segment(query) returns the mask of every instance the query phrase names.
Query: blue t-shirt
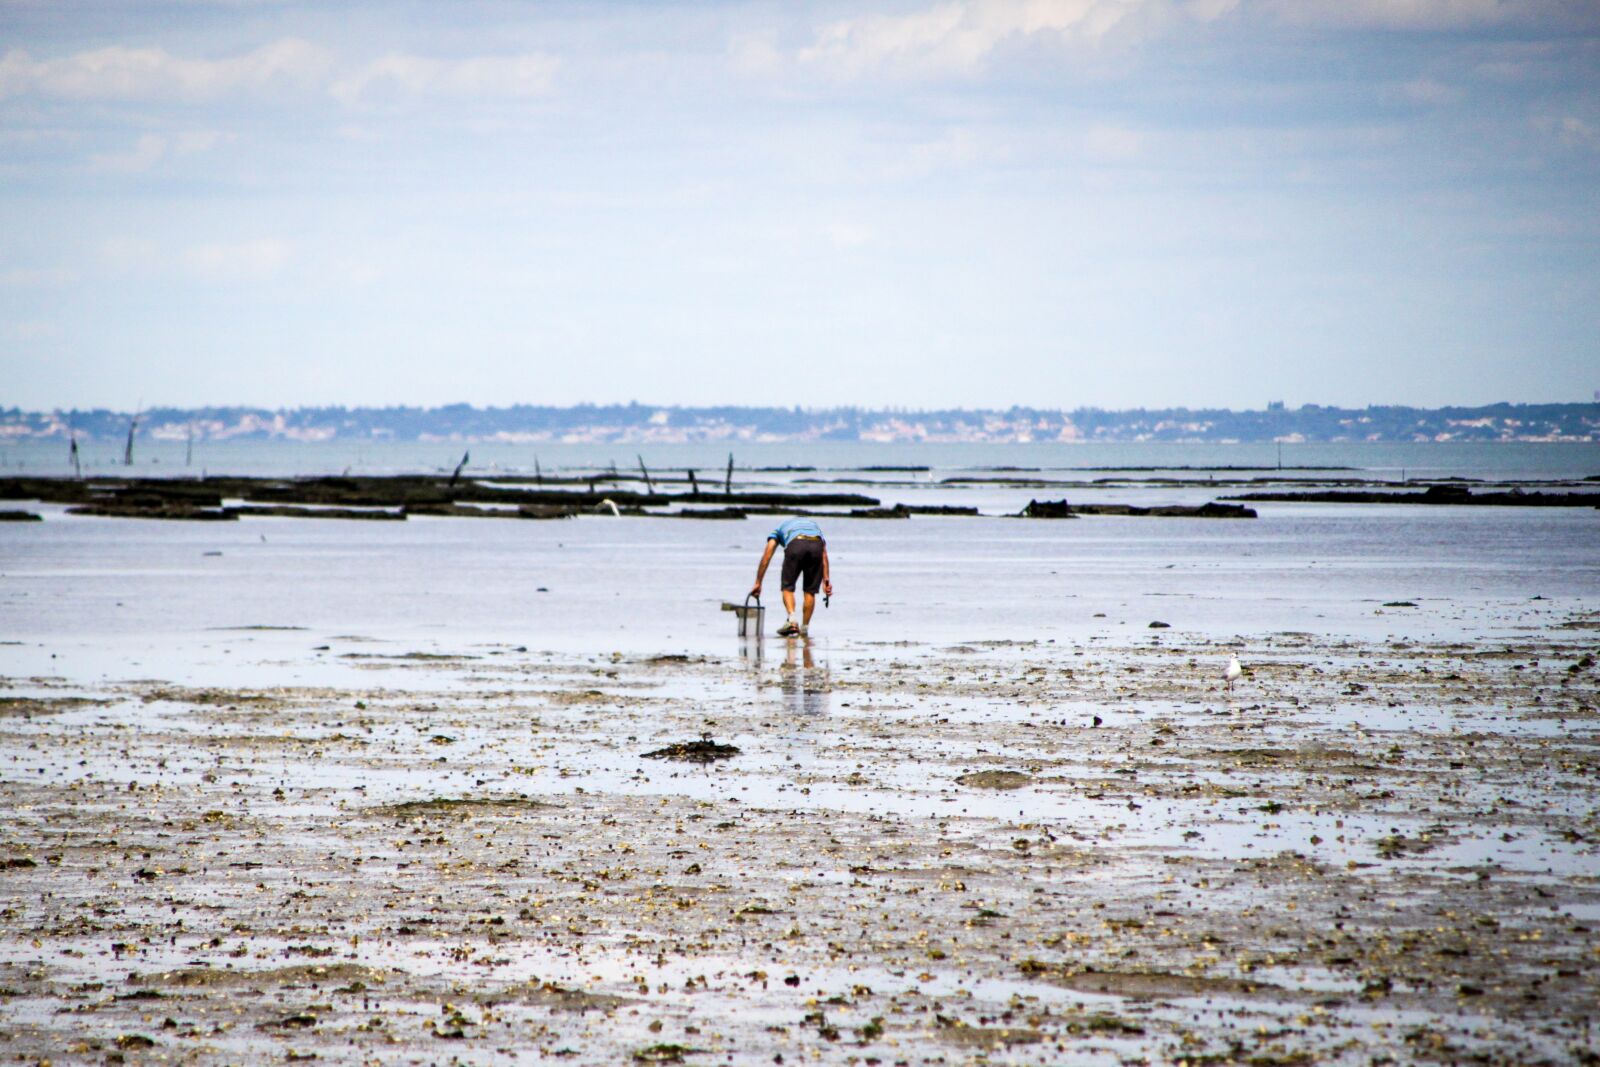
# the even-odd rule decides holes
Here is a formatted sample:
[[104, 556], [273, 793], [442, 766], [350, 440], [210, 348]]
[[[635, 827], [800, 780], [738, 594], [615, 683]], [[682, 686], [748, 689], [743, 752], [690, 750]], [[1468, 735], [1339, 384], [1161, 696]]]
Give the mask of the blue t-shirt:
[[780, 546], [786, 547], [795, 538], [801, 535], [822, 538], [821, 530], [814, 521], [806, 518], [793, 518], [782, 523], [769, 535], [769, 539], [777, 540]]

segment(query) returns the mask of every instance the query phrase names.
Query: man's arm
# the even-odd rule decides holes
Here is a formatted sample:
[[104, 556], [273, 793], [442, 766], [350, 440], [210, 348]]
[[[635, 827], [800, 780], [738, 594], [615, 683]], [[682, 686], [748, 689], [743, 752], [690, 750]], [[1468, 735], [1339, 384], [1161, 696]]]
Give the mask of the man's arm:
[[[770, 537], [766, 543], [764, 552], [759, 563], [755, 582], [750, 592], [752, 596], [759, 598], [766, 571], [777, 546], [777, 541]], [[824, 565], [826, 574], [826, 562]]]
[[823, 590], [825, 595], [831, 597], [832, 589], [830, 565], [829, 558], [825, 541], [822, 548], [822, 564]]

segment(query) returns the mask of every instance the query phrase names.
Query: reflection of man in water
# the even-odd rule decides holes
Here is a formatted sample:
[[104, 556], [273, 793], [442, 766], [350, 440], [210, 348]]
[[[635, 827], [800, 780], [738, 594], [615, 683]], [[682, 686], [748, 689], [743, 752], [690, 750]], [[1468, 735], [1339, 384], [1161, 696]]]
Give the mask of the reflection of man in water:
[[[819, 668], [814, 658], [812, 641], [804, 640], [797, 642], [787, 642], [786, 657], [781, 669], [781, 685], [790, 713], [805, 716], [827, 715], [831, 687], [826, 659]], [[796, 645], [801, 646], [802, 659], [796, 662]]]
[[[817, 524], [807, 518], [792, 518], [780, 524], [768, 537], [751, 594], [759, 599], [765, 573], [776, 548], [781, 546], [785, 549], [781, 575], [781, 593], [787, 616], [786, 622], [777, 630], [778, 635], [788, 637], [806, 634], [814, 611], [816, 595], [820, 587], [826, 596], [831, 596], [832, 588], [826, 543]], [[797, 582], [803, 576], [803, 617], [796, 621], [795, 589]]]

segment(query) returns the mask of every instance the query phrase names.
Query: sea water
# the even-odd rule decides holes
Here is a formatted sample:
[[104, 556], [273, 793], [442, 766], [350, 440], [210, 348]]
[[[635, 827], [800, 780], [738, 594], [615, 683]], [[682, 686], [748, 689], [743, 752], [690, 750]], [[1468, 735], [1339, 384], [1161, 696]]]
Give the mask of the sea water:
[[[1288, 631], [1367, 638], [1486, 639], [1554, 626], [1600, 607], [1600, 512], [1593, 509], [1260, 503], [1256, 520], [1094, 516], [1056, 522], [1012, 518], [1032, 497], [1134, 503], [1198, 503], [1225, 495], [1199, 466], [1242, 467], [1277, 459], [1271, 446], [783, 446], [740, 446], [739, 489], [833, 490], [808, 472], [751, 470], [760, 466], [847, 468], [927, 466], [926, 472], [864, 472], [886, 484], [849, 487], [883, 501], [979, 506], [982, 516], [825, 520], [836, 594], [814, 619], [814, 639], [839, 656], [896, 643], [931, 649], [963, 642], [1031, 642], [1078, 648], [1098, 643], [1191, 639], [1222, 642]], [[345, 636], [435, 653], [504, 646], [578, 654], [678, 651], [741, 655], [734, 617], [719, 608], [748, 592], [772, 516], [730, 522], [592, 515], [553, 521], [417, 518], [401, 523], [251, 517], [234, 523], [192, 523], [69, 516], [61, 506], [11, 504], [41, 511], [45, 522], [0, 524], [0, 675], [83, 672], [84, 677], [199, 677], [194, 641], [286, 662]], [[1515, 445], [1297, 446], [1285, 463], [1357, 467], [1352, 476], [1399, 478], [1396, 462], [1419, 475], [1577, 480], [1596, 473], [1595, 446]], [[943, 479], [1010, 467], [1040, 468], [1063, 480], [1086, 480], [1085, 467], [1162, 468], [1182, 473], [1183, 486], [1126, 482], [1059, 490], [989, 483], [948, 485]], [[327, 471], [336, 446], [241, 443], [228, 473]], [[418, 458], [444, 446], [395, 445], [363, 472], [431, 469]], [[525, 447], [487, 452], [473, 444], [473, 475], [533, 464]], [[606, 450], [574, 445], [542, 452], [541, 469], [594, 465]], [[657, 470], [713, 459], [699, 446], [671, 446], [646, 457]], [[151, 455], [129, 473], [175, 472]], [[777, 574], [764, 587], [769, 607], [778, 602]]]
[[[1146, 471], [1248, 467], [1294, 474], [1297, 468], [1340, 468], [1390, 480], [1444, 477], [1546, 479], [1600, 476], [1600, 444], [1589, 442], [1545, 442], [1111, 443], [778, 442], [733, 438], [713, 442], [665, 443], [618, 440], [527, 443], [435, 441], [337, 440], [313, 442], [243, 439], [215, 441], [136, 441], [133, 465], [123, 465], [123, 441], [80, 441], [80, 465], [86, 474], [198, 478], [203, 473], [282, 477], [337, 474], [370, 475], [449, 472], [469, 453], [469, 472], [524, 475], [616, 469], [629, 474], [637, 472], [640, 459], [653, 471], [679, 477], [692, 467], [705, 482], [719, 482], [732, 456], [737, 472], [759, 468], [808, 467], [834, 472], [893, 466], [926, 466], [934, 476], [982, 473], [1010, 467], [1046, 471]], [[0, 475], [71, 475], [73, 469], [65, 440], [0, 442]]]

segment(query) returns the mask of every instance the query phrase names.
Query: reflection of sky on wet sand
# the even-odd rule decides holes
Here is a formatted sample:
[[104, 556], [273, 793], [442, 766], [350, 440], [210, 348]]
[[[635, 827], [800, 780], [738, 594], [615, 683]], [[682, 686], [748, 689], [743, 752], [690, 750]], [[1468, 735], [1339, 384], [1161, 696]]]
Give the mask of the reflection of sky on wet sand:
[[[1416, 752], [1456, 750], [1461, 735], [1481, 730], [1531, 743], [1570, 738], [1572, 728], [1554, 716], [1510, 715], [1491, 698], [1445, 708], [1431, 701], [1332, 701], [1306, 677], [1308, 651], [1318, 677], [1354, 678], [1386, 654], [1398, 662], [1405, 649], [1354, 645], [1258, 647], [1246, 656], [1252, 672], [1232, 695], [1217, 691], [1207, 707], [1179, 698], [1019, 700], [1003, 689], [1037, 665], [1061, 662], [1049, 645], [854, 648], [839, 654], [827, 638], [725, 640], [734, 654], [654, 668], [650, 658], [615, 654], [574, 657], [487, 645], [457, 647], [453, 659], [417, 659], [410, 643], [340, 635], [313, 638], [302, 631], [219, 631], [184, 639], [123, 639], [98, 648], [73, 640], [0, 646], [7, 675], [29, 681], [7, 686], [12, 695], [107, 696], [113, 703], [69, 712], [62, 720], [92, 731], [157, 728], [183, 736], [191, 727], [180, 698], [149, 700], [150, 679], [174, 677], [191, 687], [303, 689], [335, 702], [408, 702], [445, 708], [450, 760], [442, 766], [417, 755], [431, 725], [378, 727], [395, 756], [352, 767], [294, 763], [277, 772], [300, 788], [363, 789], [373, 801], [467, 788], [511, 788], [556, 796], [573, 791], [725, 799], [759, 807], [919, 819], [958, 818], [976, 827], [1039, 822], [1079, 842], [1114, 841], [1118, 848], [1242, 860], [1291, 848], [1332, 866], [1369, 861], [1376, 841], [1418, 828], [1414, 817], [1297, 804], [1264, 816], [1259, 795], [1296, 795], [1304, 771], [1271, 763], [1244, 772], [1198, 758], [1137, 748], [1171, 730], [1200, 731], [1187, 747], [1258, 746], [1289, 752], [1341, 748], [1379, 752], [1396, 740]], [[1583, 871], [1593, 860], [1584, 841], [1530, 825], [1509, 838], [1468, 829], [1441, 835], [1424, 856], [1396, 855], [1395, 865], [1476, 867], [1487, 864], [1558, 877]], [[1120, 673], [1203, 670], [1149, 642], [1144, 647], [1087, 649], [1071, 669], [1102, 671], [1109, 687]], [[638, 764], [636, 752], [703, 732], [742, 749], [741, 758], [712, 768]], [[1479, 805], [1531, 805], [1553, 816], [1581, 816], [1586, 797], [1531, 781], [1482, 783]], [[1007, 768], [1032, 774], [1034, 782], [1013, 792], [966, 788], [954, 779], [976, 768]], [[1184, 800], [1169, 795], [1176, 783], [1248, 793], [1239, 800]], [[182, 780], [218, 770], [179, 752], [168, 771]], [[593, 702], [545, 707], [545, 700], [575, 686], [597, 694]], [[543, 725], [525, 744], [503, 732], [519, 715]], [[55, 770], [67, 780], [115, 773], [115, 767], [63, 765]], [[1451, 667], [1431, 658], [1417, 663], [1442, 673]], [[1222, 661], [1219, 650], [1201, 652], [1208, 667]]]
[[830, 681], [826, 653], [819, 654], [818, 643], [807, 637], [789, 639], [785, 641], [785, 657], [780, 669], [780, 686], [784, 694], [786, 709], [791, 715], [806, 717], [825, 716], [829, 710]]

